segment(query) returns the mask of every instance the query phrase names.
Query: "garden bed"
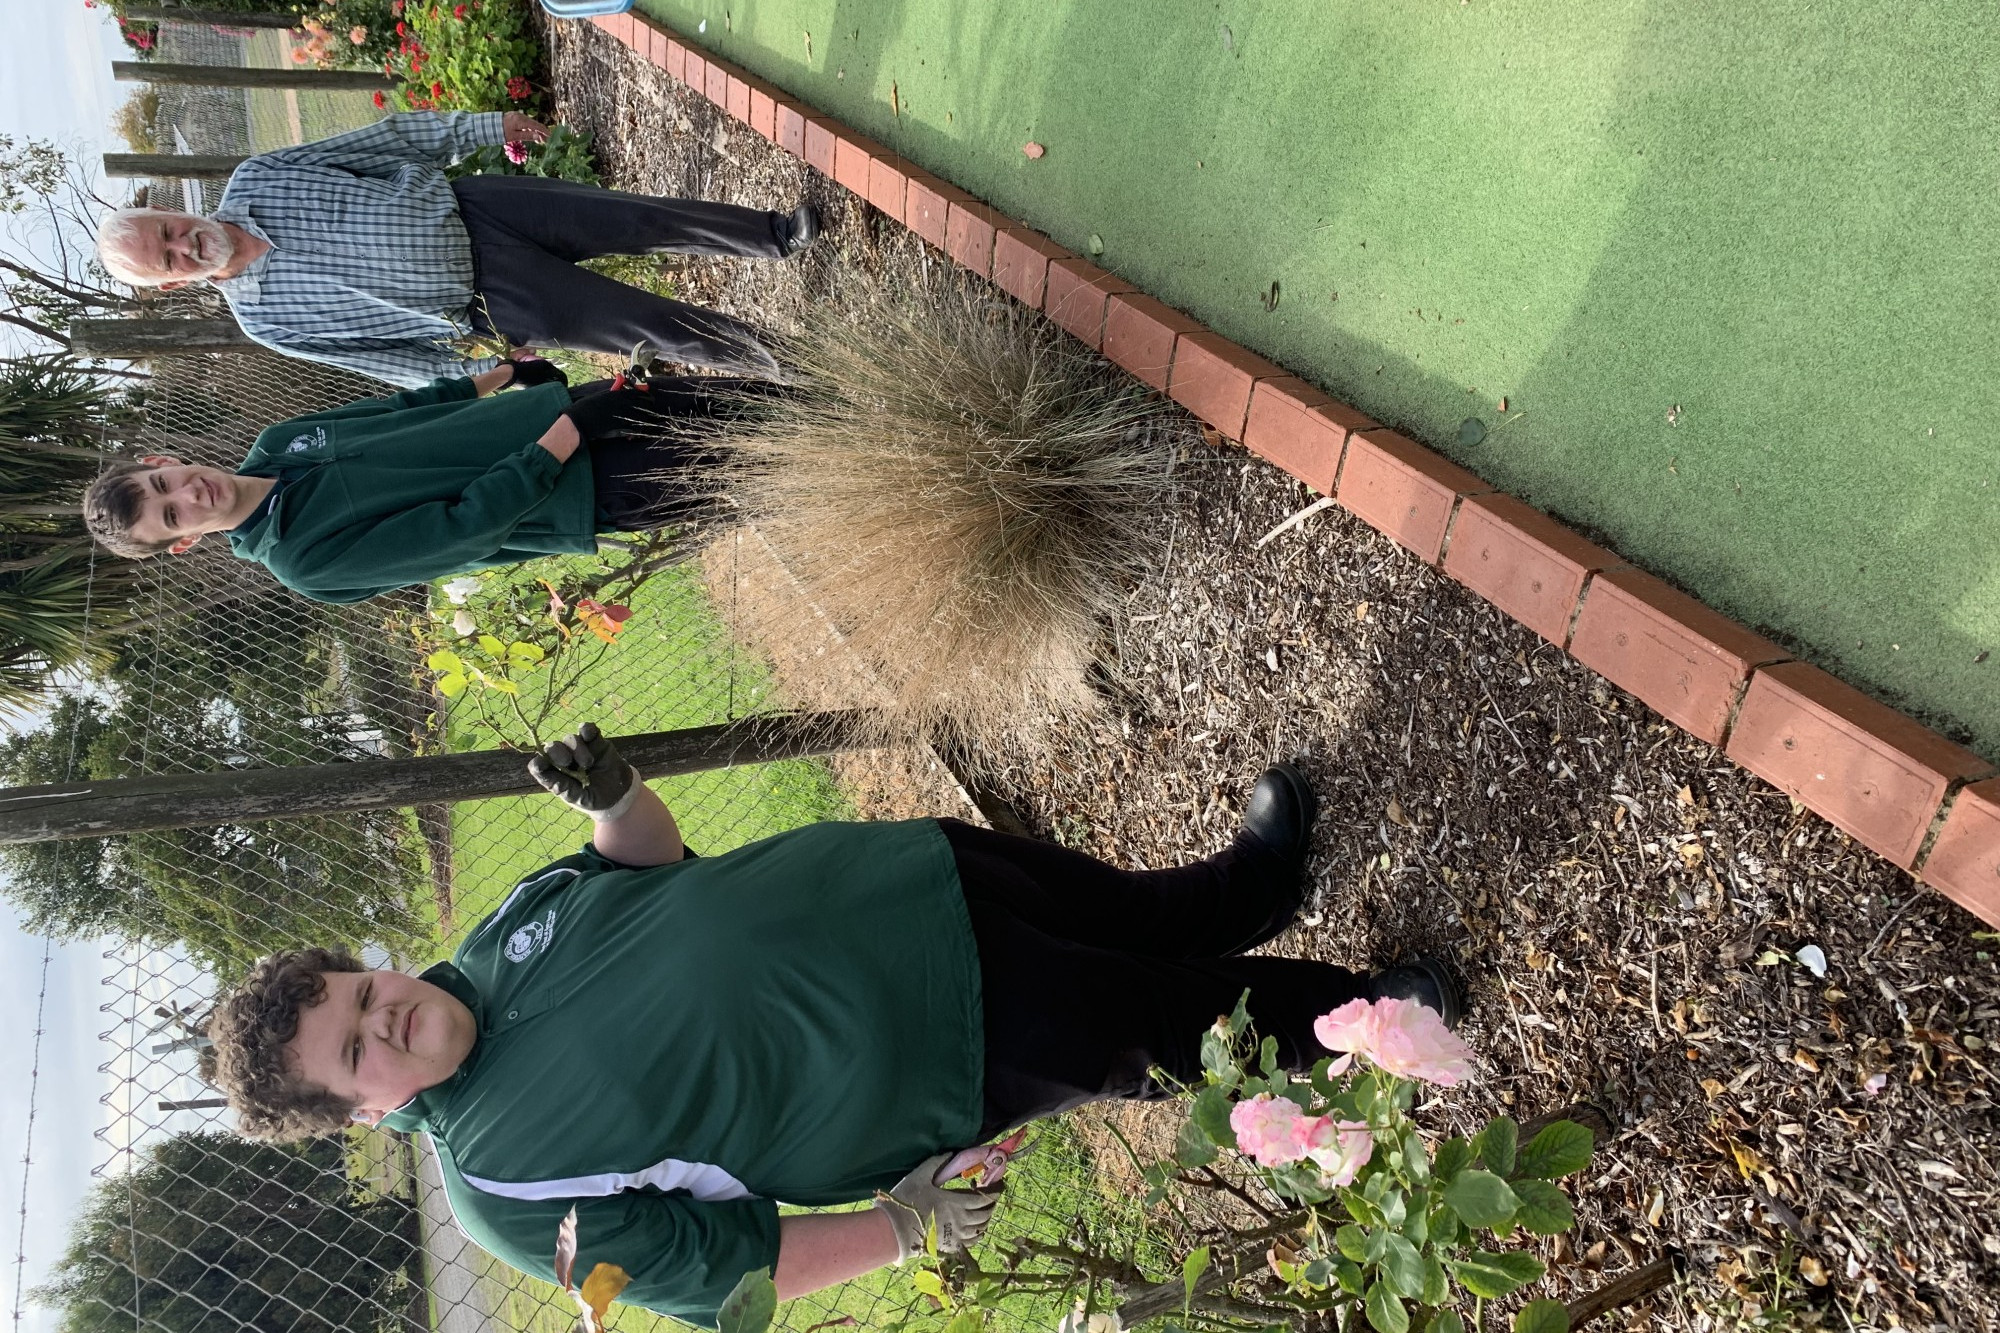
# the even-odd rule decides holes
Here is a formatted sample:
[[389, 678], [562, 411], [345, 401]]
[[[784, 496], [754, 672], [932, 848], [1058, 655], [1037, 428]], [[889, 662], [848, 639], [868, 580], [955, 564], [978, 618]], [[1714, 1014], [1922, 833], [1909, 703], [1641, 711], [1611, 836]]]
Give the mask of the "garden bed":
[[[1675, 1247], [1690, 1259], [1690, 1277], [1650, 1306], [1664, 1327], [1733, 1327], [1755, 1305], [1815, 1308], [1830, 1326], [2000, 1326], [2000, 1184], [1991, 1043], [2000, 1039], [2000, 967], [1979, 924], [1339, 510], [1329, 508], [1264, 541], [1314, 495], [1244, 454], [1194, 444], [1184, 454], [1168, 559], [1132, 597], [1114, 657], [1118, 700], [1041, 765], [999, 773], [999, 784], [1042, 833], [1127, 865], [1164, 866], [1215, 850], [1230, 836], [1247, 786], [1269, 760], [1298, 755], [1324, 798], [1308, 917], [1276, 947], [1358, 966], [1421, 951], [1448, 951], [1467, 974], [1474, 1006], [1465, 1031], [1486, 1066], [1478, 1083], [1429, 1112], [1433, 1126], [1466, 1129], [1502, 1107], [1524, 1117], [1586, 1099], [1605, 1105], [1619, 1131], [1578, 1188], [1579, 1229], [1547, 1247], [1554, 1295], [1574, 1295]], [[606, 180], [621, 187], [788, 209], [803, 197], [822, 205], [827, 234], [801, 263], [699, 260], [670, 264], [679, 294], [781, 330], [855, 272], [917, 276], [942, 261], [922, 243], [585, 24], [554, 24], [549, 39], [559, 116], [596, 134]], [[1147, 1115], [1119, 1109], [1112, 1118], [1143, 1136]]]

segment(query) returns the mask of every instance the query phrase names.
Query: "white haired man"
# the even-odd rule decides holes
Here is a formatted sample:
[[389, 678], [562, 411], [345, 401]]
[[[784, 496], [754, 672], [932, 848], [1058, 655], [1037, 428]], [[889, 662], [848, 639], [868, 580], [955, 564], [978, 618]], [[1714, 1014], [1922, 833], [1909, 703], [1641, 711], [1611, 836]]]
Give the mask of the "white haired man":
[[207, 280], [225, 296], [247, 336], [280, 353], [335, 365], [407, 387], [493, 369], [499, 359], [468, 355], [465, 334], [498, 335], [514, 345], [627, 354], [642, 342], [666, 359], [764, 378], [778, 369], [760, 330], [740, 320], [635, 288], [577, 266], [580, 260], [611, 254], [675, 253], [782, 259], [805, 249], [819, 232], [816, 211], [804, 204], [788, 214], [705, 201], [647, 197], [542, 177], [485, 175], [447, 179], [443, 169], [482, 146], [544, 141], [548, 128], [520, 113], [412, 113], [325, 140], [253, 156], [234, 171], [213, 218], [166, 210], [125, 208], [107, 217], [99, 232], [99, 253], [111, 274], [131, 284], [171, 289]]

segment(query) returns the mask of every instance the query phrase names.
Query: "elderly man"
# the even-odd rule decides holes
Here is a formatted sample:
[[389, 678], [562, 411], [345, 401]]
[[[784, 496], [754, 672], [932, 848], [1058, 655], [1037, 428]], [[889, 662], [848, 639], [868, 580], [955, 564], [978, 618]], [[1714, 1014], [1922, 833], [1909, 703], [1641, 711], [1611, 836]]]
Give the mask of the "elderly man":
[[252, 157], [234, 172], [213, 218], [156, 209], [119, 209], [100, 228], [98, 247], [107, 269], [126, 282], [172, 290], [205, 279], [221, 290], [248, 336], [285, 355], [329, 363], [407, 387], [492, 369], [498, 358], [469, 356], [465, 335], [498, 336], [515, 345], [627, 354], [644, 343], [665, 359], [763, 377], [774, 377], [777, 367], [758, 329], [732, 317], [646, 292], [579, 267], [578, 261], [605, 255], [671, 253], [783, 259], [809, 246], [819, 232], [816, 212], [805, 204], [786, 214], [703, 201], [639, 196], [542, 177], [486, 175], [447, 179], [443, 169], [482, 146], [544, 141], [548, 129], [522, 114], [396, 114], [357, 131]]

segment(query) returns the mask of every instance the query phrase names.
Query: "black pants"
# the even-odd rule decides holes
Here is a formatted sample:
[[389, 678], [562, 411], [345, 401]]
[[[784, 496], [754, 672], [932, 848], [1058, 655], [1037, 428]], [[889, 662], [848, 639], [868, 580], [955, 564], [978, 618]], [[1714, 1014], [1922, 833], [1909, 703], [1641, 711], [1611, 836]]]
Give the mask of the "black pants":
[[625, 355], [644, 341], [663, 359], [757, 375], [771, 374], [776, 368], [759, 329], [733, 317], [652, 294], [576, 266], [579, 260], [617, 254], [675, 253], [763, 258], [783, 258], [787, 215], [714, 202], [647, 197], [541, 177], [467, 176], [452, 183], [472, 246], [476, 277], [476, 319], [517, 344]]
[[[596, 435], [586, 441], [596, 489], [597, 516], [601, 531], [648, 531], [697, 519], [716, 498], [715, 469], [723, 454], [705, 438], [700, 422], [734, 420], [756, 402], [793, 391], [769, 381], [736, 378], [653, 376], [643, 402], [645, 414], [614, 435]], [[571, 388], [572, 401], [609, 390], [609, 381], [597, 381]]]
[[1247, 990], [1258, 1034], [1277, 1038], [1280, 1063], [1300, 1071], [1327, 1053], [1312, 1036], [1312, 1020], [1350, 1000], [1371, 996], [1367, 976], [1314, 960], [1234, 956], [1282, 931], [1297, 900], [1296, 876], [1252, 841], [1240, 837], [1220, 854], [1185, 867], [1130, 873], [1053, 844], [1009, 836], [943, 818], [940, 823], [954, 851], [982, 967], [985, 1044], [984, 1136], [1088, 1102], [1108, 1098], [1154, 1099], [1171, 1093], [1147, 1076], [1153, 1065], [1182, 1081], [1199, 1081], [1202, 1033]]

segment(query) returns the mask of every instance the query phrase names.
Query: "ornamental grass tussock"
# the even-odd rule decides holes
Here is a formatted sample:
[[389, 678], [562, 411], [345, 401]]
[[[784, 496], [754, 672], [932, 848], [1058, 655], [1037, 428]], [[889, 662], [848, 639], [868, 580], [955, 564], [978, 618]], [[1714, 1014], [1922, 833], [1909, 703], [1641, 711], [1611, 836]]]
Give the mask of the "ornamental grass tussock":
[[870, 288], [825, 309], [787, 349], [798, 390], [732, 433], [724, 486], [729, 502], [760, 535], [869, 676], [866, 702], [879, 708], [884, 741], [916, 737], [998, 753], [1033, 751], [1049, 724], [1094, 709], [1089, 679], [1131, 584], [1157, 560], [1165, 536], [1155, 516], [1173, 484], [1173, 452], [1160, 405], [1121, 382], [1039, 317], [961, 285], [936, 290]]

